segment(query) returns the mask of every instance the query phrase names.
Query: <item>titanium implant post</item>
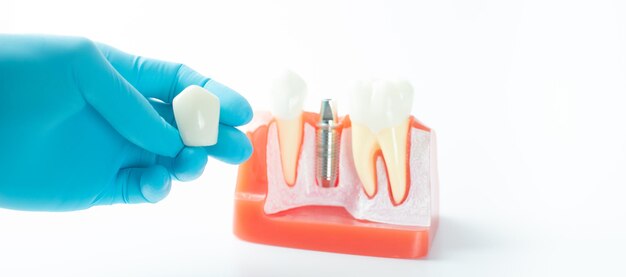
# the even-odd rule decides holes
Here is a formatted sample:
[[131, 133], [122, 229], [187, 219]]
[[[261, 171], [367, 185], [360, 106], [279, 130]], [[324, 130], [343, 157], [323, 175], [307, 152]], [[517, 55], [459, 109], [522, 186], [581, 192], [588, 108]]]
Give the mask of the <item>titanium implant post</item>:
[[320, 120], [317, 125], [316, 142], [316, 176], [318, 185], [322, 187], [333, 187], [337, 186], [338, 174], [338, 164], [340, 144], [340, 134], [337, 128], [340, 126], [337, 115], [336, 108], [334, 101], [330, 99], [325, 99], [321, 101], [320, 116]]

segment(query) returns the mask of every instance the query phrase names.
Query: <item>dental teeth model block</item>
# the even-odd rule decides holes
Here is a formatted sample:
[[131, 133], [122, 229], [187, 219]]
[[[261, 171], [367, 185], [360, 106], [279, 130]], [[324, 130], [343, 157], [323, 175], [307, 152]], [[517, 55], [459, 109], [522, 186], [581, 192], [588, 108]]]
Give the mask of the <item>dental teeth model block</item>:
[[210, 146], [217, 143], [218, 132], [220, 111], [220, 105], [219, 98], [207, 90], [199, 86], [193, 85], [186, 88], [174, 98], [172, 103], [175, 120], [179, 130], [183, 143], [188, 146]]
[[[250, 159], [240, 166], [235, 197], [235, 234], [242, 239], [260, 243], [341, 253], [400, 258], [419, 258], [427, 254], [438, 225], [438, 188], [435, 134], [411, 115], [413, 89], [407, 81], [383, 81], [359, 82], [352, 88], [350, 116], [338, 117], [334, 108], [326, 115], [323, 101], [320, 113], [302, 112], [306, 85], [295, 73], [290, 72], [275, 83], [273, 97], [284, 97], [274, 100], [274, 113], [257, 112], [248, 133], [255, 149]], [[322, 123], [331, 119], [334, 139], [320, 139], [322, 134], [330, 129]], [[330, 152], [335, 153], [333, 175], [319, 170], [331, 164]], [[296, 103], [296, 116], [287, 116], [281, 108], [281, 102], [286, 110], [292, 109], [291, 103]], [[284, 146], [285, 137], [298, 146]], [[286, 118], [298, 118], [289, 125], [284, 124]], [[319, 176], [328, 176], [322, 184]], [[285, 171], [295, 169], [293, 174]], [[284, 151], [289, 151], [286, 159]], [[298, 90], [297, 97], [292, 96]]]

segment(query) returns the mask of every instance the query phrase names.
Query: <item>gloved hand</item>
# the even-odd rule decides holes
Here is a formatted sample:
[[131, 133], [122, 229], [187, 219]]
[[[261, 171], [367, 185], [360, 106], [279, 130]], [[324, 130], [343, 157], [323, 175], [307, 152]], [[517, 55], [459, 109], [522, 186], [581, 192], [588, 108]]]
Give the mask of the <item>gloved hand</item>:
[[[168, 194], [171, 186], [171, 177], [185, 182], [196, 178], [203, 172], [208, 155], [229, 163], [240, 163], [250, 156], [252, 147], [245, 134], [233, 127], [247, 123], [253, 117], [250, 105], [241, 95], [215, 81], [209, 79], [180, 64], [164, 62], [126, 54], [108, 46], [95, 43], [84, 38], [14, 35], [0, 35], [0, 177], [0, 207], [27, 210], [61, 211], [84, 209], [98, 204], [158, 202]], [[174, 124], [173, 112], [170, 103], [175, 95], [191, 84], [203, 86], [218, 96], [221, 102], [218, 144], [208, 147], [185, 147]]]

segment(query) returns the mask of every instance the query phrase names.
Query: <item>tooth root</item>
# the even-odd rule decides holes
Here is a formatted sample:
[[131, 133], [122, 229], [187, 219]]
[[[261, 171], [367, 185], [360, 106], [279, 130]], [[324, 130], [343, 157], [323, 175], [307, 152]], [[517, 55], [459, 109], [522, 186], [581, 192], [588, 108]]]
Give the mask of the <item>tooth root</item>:
[[357, 174], [363, 186], [364, 190], [368, 197], [372, 197], [376, 194], [377, 186], [375, 160], [374, 154], [379, 148], [376, 140], [376, 136], [371, 132], [369, 128], [357, 123], [352, 123], [352, 150], [354, 163]]
[[295, 184], [297, 172], [297, 167], [301, 143], [302, 142], [303, 128], [302, 115], [301, 115], [294, 119], [276, 119], [282, 168], [285, 180], [288, 185], [292, 186]]
[[406, 119], [406, 121], [394, 127], [383, 129], [376, 135], [385, 161], [386, 169], [390, 187], [392, 200], [395, 205], [400, 204], [405, 198], [408, 192], [407, 165], [408, 161], [407, 144], [407, 139], [409, 128], [409, 119]]
[[271, 90], [272, 104], [272, 112], [276, 120], [282, 168], [286, 183], [290, 186], [295, 185], [297, 174], [297, 167], [300, 150], [302, 142], [303, 130], [303, 106], [307, 91], [306, 84], [302, 78], [292, 71], [285, 71], [273, 82]]

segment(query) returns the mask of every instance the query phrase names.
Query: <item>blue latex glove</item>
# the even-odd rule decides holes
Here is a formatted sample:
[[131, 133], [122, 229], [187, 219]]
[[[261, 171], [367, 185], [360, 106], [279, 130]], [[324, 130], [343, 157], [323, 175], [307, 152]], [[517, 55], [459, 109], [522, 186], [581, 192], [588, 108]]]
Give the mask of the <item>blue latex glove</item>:
[[[193, 71], [184, 65], [159, 61], [130, 55], [83, 38], [42, 36], [0, 35], [0, 177], [0, 207], [27, 210], [61, 211], [84, 209], [98, 204], [157, 202], [168, 195], [171, 185], [171, 178], [186, 181], [196, 178], [203, 172], [208, 155], [229, 163], [240, 163], [250, 156], [252, 148], [245, 134], [233, 127], [247, 123], [253, 117], [250, 105], [242, 96], [230, 89]], [[205, 87], [217, 95], [221, 101], [218, 144], [208, 147], [184, 147], [174, 123], [171, 102], [174, 96], [188, 86], [193, 84]]]

